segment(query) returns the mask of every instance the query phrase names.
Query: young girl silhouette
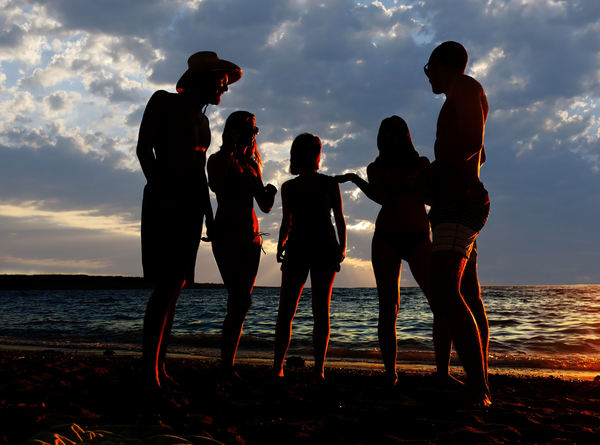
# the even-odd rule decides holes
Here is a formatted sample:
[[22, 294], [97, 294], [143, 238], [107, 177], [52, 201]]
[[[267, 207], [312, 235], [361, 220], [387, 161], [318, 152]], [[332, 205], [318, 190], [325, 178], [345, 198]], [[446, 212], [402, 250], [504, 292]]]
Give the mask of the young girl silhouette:
[[[345, 256], [346, 244], [346, 228], [342, 211], [342, 202], [338, 183], [331, 177], [318, 173], [321, 150], [321, 140], [308, 132], [296, 137], [291, 146], [290, 172], [298, 177], [284, 183], [281, 188], [283, 213], [277, 250], [277, 260], [282, 263], [282, 280], [275, 338], [274, 371], [277, 376], [283, 377], [283, 364], [291, 337], [292, 323], [304, 285], [310, 271], [312, 287], [312, 307], [314, 320], [313, 335], [314, 356], [315, 360], [314, 371], [318, 379], [324, 379], [324, 365], [330, 331], [329, 311], [332, 288], [335, 276]], [[331, 217], [332, 210], [337, 230], [332, 226]]]

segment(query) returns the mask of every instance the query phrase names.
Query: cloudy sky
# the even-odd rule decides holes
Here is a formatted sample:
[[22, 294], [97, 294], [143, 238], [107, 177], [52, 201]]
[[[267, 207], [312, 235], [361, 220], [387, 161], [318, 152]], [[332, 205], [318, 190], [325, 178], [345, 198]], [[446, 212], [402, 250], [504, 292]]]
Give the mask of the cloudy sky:
[[[71, 273], [140, 275], [139, 216], [144, 179], [135, 156], [137, 133], [145, 103], [156, 89], [174, 90], [175, 82], [185, 70], [187, 57], [198, 50], [212, 50], [242, 67], [245, 76], [224, 95], [220, 106], [207, 109], [214, 139], [208, 153], [218, 150], [224, 118], [239, 108], [255, 113], [261, 132], [257, 142], [265, 160], [264, 179], [278, 186], [291, 176], [287, 173], [289, 149], [293, 137], [307, 130], [320, 136], [325, 144], [322, 170], [333, 175], [350, 170], [364, 174], [366, 165], [376, 157], [376, 132], [381, 119], [396, 113], [406, 119], [419, 152], [432, 159], [436, 117], [445, 97], [432, 94], [422, 68], [435, 45], [446, 40], [459, 40], [470, 52], [468, 73], [478, 79], [487, 91], [490, 109], [485, 141], [488, 160], [481, 173], [493, 201], [490, 219], [479, 239], [479, 268], [482, 284], [549, 284], [600, 283], [600, 186], [600, 3], [596, 0], [440, 0], [359, 2], [342, 0], [132, 0], [26, 1], [0, 0], [0, 273]], [[347, 184], [342, 187], [350, 248], [336, 286], [371, 286], [370, 243], [378, 207]], [[274, 257], [281, 202], [278, 195], [273, 213], [261, 216], [262, 229], [272, 235], [266, 238], [257, 284], [279, 285], [280, 273]], [[221, 282], [209, 245], [202, 244], [197, 261], [197, 282]], [[406, 268], [402, 284], [414, 283]]]

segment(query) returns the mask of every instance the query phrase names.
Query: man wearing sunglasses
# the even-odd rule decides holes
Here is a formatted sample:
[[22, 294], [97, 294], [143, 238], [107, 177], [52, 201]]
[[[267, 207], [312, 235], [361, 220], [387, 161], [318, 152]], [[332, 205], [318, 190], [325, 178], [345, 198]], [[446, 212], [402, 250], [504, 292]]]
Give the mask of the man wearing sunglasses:
[[434, 94], [445, 94], [446, 98], [438, 116], [435, 145], [435, 161], [431, 164], [430, 199], [431, 209], [429, 216], [432, 228], [432, 283], [434, 319], [434, 340], [438, 373], [443, 382], [449, 381], [448, 364], [453, 342], [467, 375], [467, 382], [476, 403], [485, 406], [491, 404], [487, 374], [487, 354], [489, 339], [487, 316], [482, 302], [476, 263], [477, 253], [475, 240], [487, 220], [490, 202], [488, 194], [479, 178], [479, 170], [485, 159], [483, 140], [485, 124], [489, 109], [485, 93], [481, 85], [474, 79], [464, 74], [468, 58], [467, 51], [459, 42], [447, 41], [435, 48], [424, 68]]

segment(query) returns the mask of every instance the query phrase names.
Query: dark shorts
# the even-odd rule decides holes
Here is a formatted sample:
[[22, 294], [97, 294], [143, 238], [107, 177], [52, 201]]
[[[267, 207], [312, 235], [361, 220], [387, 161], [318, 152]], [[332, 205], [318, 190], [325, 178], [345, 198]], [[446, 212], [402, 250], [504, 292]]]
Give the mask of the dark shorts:
[[161, 190], [145, 185], [142, 207], [141, 230], [142, 263], [144, 278], [154, 283], [166, 280], [185, 280], [189, 283], [193, 283], [196, 258], [202, 231], [204, 211], [202, 207], [192, 205], [196, 200], [189, 196], [173, 190]]
[[340, 268], [339, 254], [340, 248], [337, 241], [330, 240], [321, 243], [313, 239], [309, 240], [290, 240], [286, 243], [284, 256], [281, 267], [281, 270], [292, 267], [298, 269], [313, 270], [311, 269], [329, 270], [339, 272]]
[[436, 202], [433, 204], [429, 213], [429, 218], [432, 228], [441, 223], [455, 223], [470, 228], [472, 231], [477, 233], [481, 231], [487, 221], [490, 210], [490, 204], [489, 199], [484, 202], [475, 202], [467, 200], [457, 201], [450, 201]]

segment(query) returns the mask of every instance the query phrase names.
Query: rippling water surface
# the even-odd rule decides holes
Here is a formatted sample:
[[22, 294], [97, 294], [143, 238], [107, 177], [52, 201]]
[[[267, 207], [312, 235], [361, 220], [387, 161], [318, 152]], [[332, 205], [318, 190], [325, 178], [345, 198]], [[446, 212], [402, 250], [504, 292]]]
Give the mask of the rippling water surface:
[[[492, 366], [534, 367], [600, 370], [600, 285], [585, 286], [518, 286], [484, 287], [483, 294], [490, 322], [491, 337], [490, 352]], [[142, 321], [149, 290], [69, 291], [0, 291], [0, 343], [42, 345], [55, 347], [104, 348], [108, 347], [137, 350], [141, 341]], [[330, 356], [377, 358], [377, 326], [378, 308], [376, 290], [369, 288], [334, 289], [331, 306], [331, 327]], [[226, 291], [222, 289], [196, 289], [184, 291], [179, 299], [171, 344], [174, 350], [193, 353], [206, 348], [218, 348], [220, 328], [225, 309]], [[398, 325], [399, 360], [415, 362], [432, 362], [431, 324], [432, 317], [423, 294], [416, 288], [403, 288]], [[256, 288], [252, 307], [246, 321], [240, 351], [256, 351], [266, 353], [272, 349], [279, 290], [275, 288]], [[312, 320], [309, 289], [303, 294], [293, 326], [292, 351], [308, 352], [311, 344]]]

